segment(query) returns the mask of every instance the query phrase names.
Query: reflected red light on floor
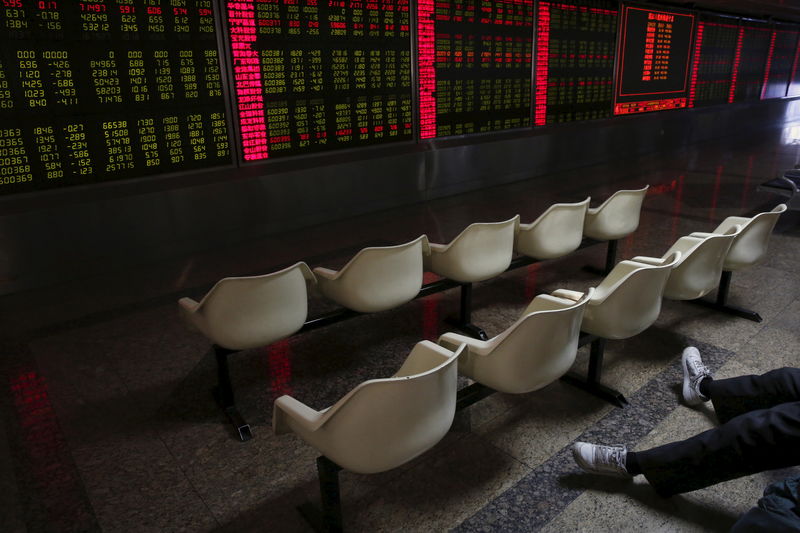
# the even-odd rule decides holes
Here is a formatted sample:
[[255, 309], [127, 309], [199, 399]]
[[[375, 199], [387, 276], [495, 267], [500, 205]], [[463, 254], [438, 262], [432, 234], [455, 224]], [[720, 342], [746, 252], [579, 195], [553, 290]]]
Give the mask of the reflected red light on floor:
[[723, 165], [719, 165], [716, 170], [715, 180], [713, 188], [709, 213], [709, 221], [714, 223], [715, 219], [715, 211], [717, 206], [719, 195], [721, 182], [721, 178], [724, 167]]
[[291, 355], [291, 348], [289, 339], [285, 339], [276, 342], [267, 347], [267, 360], [269, 380], [270, 394], [273, 400], [283, 395], [292, 393], [291, 380], [292, 375], [290, 355]]
[[540, 263], [534, 263], [527, 268], [527, 274], [525, 280], [525, 297], [527, 302], [531, 301], [536, 295], [538, 271], [539, 271]]
[[751, 179], [754, 160], [754, 156], [752, 155], [748, 157], [748, 162], [747, 169], [745, 175], [745, 181], [743, 187], [741, 201], [741, 208], [745, 209], [748, 204], [750, 192], [750, 181]]
[[[422, 335], [424, 339], [433, 341], [435, 342], [440, 334], [439, 311], [439, 307], [442, 296], [442, 293], [436, 293], [421, 299], [423, 308], [422, 319]], [[426, 271], [423, 275], [423, 283], [426, 284], [437, 281], [442, 278], [431, 272]]]
[[70, 452], [49, 397], [47, 383], [35, 370], [21, 369], [9, 382], [13, 405], [18, 420], [22, 449], [18, 450], [38, 494], [38, 502], [46, 509], [47, 516], [34, 518], [36, 523], [43, 523], [49, 531], [79, 531], [96, 529], [96, 525], [85, 498], [85, 493]]
[[672, 219], [670, 238], [670, 243], [674, 243], [677, 239], [677, 232], [680, 221], [680, 217], [682, 206], [683, 187], [685, 176], [682, 175], [678, 177], [677, 186], [674, 199], [671, 219]]

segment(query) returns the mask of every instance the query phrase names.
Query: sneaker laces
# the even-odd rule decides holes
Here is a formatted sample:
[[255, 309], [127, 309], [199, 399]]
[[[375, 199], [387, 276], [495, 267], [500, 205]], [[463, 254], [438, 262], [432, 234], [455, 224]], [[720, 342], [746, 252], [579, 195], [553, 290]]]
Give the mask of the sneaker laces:
[[625, 460], [627, 453], [627, 448], [624, 444], [617, 446], [608, 446], [598, 445], [594, 447], [595, 457], [595, 464], [607, 465], [615, 468], [627, 474], [627, 471], [625, 467]]

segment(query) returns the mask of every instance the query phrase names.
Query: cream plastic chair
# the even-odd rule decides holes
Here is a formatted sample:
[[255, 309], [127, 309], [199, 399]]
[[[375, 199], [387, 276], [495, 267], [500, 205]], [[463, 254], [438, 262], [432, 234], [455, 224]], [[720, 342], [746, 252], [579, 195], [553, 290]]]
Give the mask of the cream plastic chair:
[[251, 277], [233, 277], [220, 280], [199, 302], [187, 297], [181, 298], [178, 303], [183, 318], [190, 327], [202, 333], [214, 344], [229, 350], [244, 350], [264, 346], [297, 332], [303, 325], [307, 317], [307, 282], [316, 283], [316, 278], [305, 263], [299, 262], [290, 267], [270, 274]]
[[664, 255], [662, 259], [638, 256], [632, 260], [652, 264], [658, 263], [675, 252], [681, 252], [681, 258], [670, 273], [664, 293], [665, 298], [673, 300], [693, 300], [702, 297], [719, 285], [724, 260], [734, 239], [739, 233], [741, 226], [735, 224], [723, 235], [710, 234], [706, 237], [684, 236], [677, 240]]
[[273, 415], [273, 427], [276, 434], [294, 433], [323, 454], [318, 460], [324, 519], [332, 530], [341, 530], [341, 511], [339, 507], [338, 471], [342, 468], [358, 473], [378, 473], [400, 466], [428, 450], [443, 438], [451, 426], [456, 408], [457, 382], [457, 361], [464, 349], [463, 345], [452, 352], [429, 341], [422, 341], [417, 344], [396, 374], [390, 378], [369, 380], [359, 385], [332, 406], [321, 411], [316, 411], [290, 396], [282, 396], [275, 401]]
[[471, 323], [471, 303], [472, 283], [487, 280], [504, 272], [510, 266], [513, 254], [514, 237], [519, 225], [519, 214], [507, 221], [492, 223], [472, 223], [447, 245], [430, 243], [431, 255], [425, 259], [425, 269], [461, 284], [461, 300], [459, 318], [448, 320], [461, 329], [478, 338], [486, 340], [487, 336], [481, 328]]
[[[660, 314], [664, 290], [671, 271], [681, 258], [681, 253], [677, 251], [662, 260], [650, 258], [651, 264], [634, 260], [624, 260], [617, 264], [609, 275], [598, 285], [589, 299], [584, 313], [581, 330], [591, 335], [589, 339], [592, 343], [588, 373], [586, 378], [570, 373], [564, 376], [565, 380], [590, 392], [620, 407], [627, 403], [622, 394], [600, 383], [603, 356], [606, 339], [626, 339], [642, 332], [655, 322]], [[582, 292], [560, 289], [553, 292], [553, 296], [579, 301], [585, 296]]]
[[506, 221], [493, 223], [472, 223], [447, 245], [430, 243], [431, 254], [426, 264], [427, 269], [441, 276], [463, 283], [471, 283], [487, 280], [504, 272], [510, 264], [513, 254], [514, 236], [519, 223], [519, 215]]
[[576, 356], [581, 322], [585, 306], [594, 291], [590, 288], [583, 299], [578, 302], [549, 295], [537, 295], [515, 323], [499, 335], [487, 341], [482, 341], [454, 333], [446, 333], [439, 338], [439, 344], [453, 350], [465, 344], [468, 350], [460, 357], [458, 365], [460, 373], [497, 391], [508, 393], [525, 393], [540, 389], [564, 375], [572, 365]]
[[187, 297], [179, 299], [179, 308], [183, 318], [189, 327], [202, 333], [212, 342], [218, 369], [218, 385], [214, 392], [217, 402], [227, 415], [242, 441], [250, 440], [251, 436], [250, 428], [237, 411], [228, 365], [228, 356], [238, 351], [265, 346], [296, 333], [306, 322], [308, 305], [307, 294], [307, 283], [313, 284], [317, 281], [308, 266], [301, 261], [294, 265], [280, 271], [260, 276], [226, 278], [218, 282], [199, 302]]
[[616, 192], [599, 206], [595, 208], [589, 208], [586, 214], [583, 232], [585, 236], [601, 241], [608, 241], [606, 264], [604, 274], [610, 273], [616, 261], [618, 240], [632, 233], [638, 228], [643, 201], [646, 195], [649, 185], [641, 189], [633, 190], [620, 190]]
[[590, 199], [590, 198], [578, 203], [566, 203], [554, 204], [533, 222], [529, 224], [520, 224], [515, 240], [514, 248], [516, 252], [538, 260], [543, 260], [561, 257], [577, 249], [580, 245], [583, 238], [583, 226]]
[[727, 299], [732, 273], [760, 262], [766, 255], [770, 237], [781, 214], [787, 210], [787, 204], [780, 204], [770, 211], [761, 213], [751, 218], [735, 216], [727, 217], [712, 233], [694, 232], [689, 237], [700, 238], [706, 238], [716, 235], [724, 235], [736, 226], [741, 226], [741, 231], [735, 237], [725, 258], [722, 268], [723, 272], [719, 283], [716, 302], [708, 302], [704, 300], [698, 302], [724, 312], [759, 322], [762, 320], [759, 314], [753, 311], [727, 304]]
[[313, 270], [317, 277], [319, 290], [326, 297], [349, 309], [364, 313], [383, 311], [399, 306], [415, 298], [421, 289], [423, 278], [423, 256], [430, 252], [427, 236], [423, 235], [412, 241], [398, 246], [364, 248], [360, 251], [339, 271], [318, 267]]

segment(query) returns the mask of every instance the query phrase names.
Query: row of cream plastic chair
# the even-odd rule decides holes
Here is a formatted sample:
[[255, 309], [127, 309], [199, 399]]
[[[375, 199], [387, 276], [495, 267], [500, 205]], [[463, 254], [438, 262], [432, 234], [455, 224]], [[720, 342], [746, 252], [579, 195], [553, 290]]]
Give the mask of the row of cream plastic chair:
[[739, 269], [763, 259], [769, 238], [779, 215], [787, 208], [783, 205], [752, 218], [729, 217], [713, 233], [695, 233], [677, 240], [661, 258], [639, 256], [619, 262], [600, 284], [584, 293], [560, 289], [549, 295], [538, 295], [509, 328], [487, 342], [451, 332], [439, 337], [439, 346], [427, 341], [418, 343], [394, 377], [364, 382], [327, 410], [316, 411], [287, 395], [276, 399], [272, 425], [276, 434], [294, 432], [324, 455], [318, 459], [322, 492], [323, 521], [334, 529], [341, 529], [337, 471], [342, 468], [359, 473], [377, 473], [402, 465], [433, 447], [449, 430], [456, 408], [456, 360], [458, 372], [493, 390], [511, 393], [531, 393], [566, 375], [575, 360], [581, 331], [594, 337], [586, 388], [612, 400], [622, 396], [598, 383], [602, 358], [602, 343], [598, 363], [595, 343], [609, 339], [627, 339], [647, 329], [659, 316], [663, 297], [680, 300], [701, 298], [718, 284], [723, 268]]
[[573, 204], [554, 204], [531, 224], [519, 224], [519, 215], [501, 223], [473, 223], [447, 245], [430, 243], [424, 235], [408, 243], [396, 246], [363, 249], [339, 271], [318, 267], [312, 272], [303, 261], [277, 272], [261, 276], [226, 278], [218, 282], [199, 302], [189, 298], [179, 299], [179, 308], [187, 324], [210, 339], [216, 358], [219, 378], [215, 396], [244, 441], [251, 438], [250, 429], [237, 410], [228, 368], [228, 356], [238, 351], [265, 346], [298, 332], [306, 323], [308, 311], [307, 285], [317, 286], [322, 294], [350, 310], [364, 313], [391, 309], [411, 300], [420, 293], [425, 268], [461, 285], [461, 314], [457, 322], [459, 328], [481, 338], [486, 339], [485, 332], [470, 322], [472, 283], [492, 278], [508, 269], [515, 250], [536, 259], [549, 259], [566, 255], [579, 247], [584, 234], [599, 238], [619, 238], [622, 232], [633, 232], [638, 225], [642, 201], [647, 190], [619, 190], [597, 208], [589, 208], [589, 199]]
[[551, 259], [567, 255], [579, 247], [584, 235], [599, 240], [617, 239], [634, 231], [638, 225], [640, 209], [647, 188], [618, 191], [597, 208], [589, 208], [589, 198], [579, 203], [553, 205], [531, 224], [520, 224], [518, 215], [504, 222], [471, 224], [448, 244], [429, 243], [425, 234], [408, 243], [395, 246], [364, 248], [339, 271], [319, 267], [311, 271], [303, 261], [275, 273], [251, 277], [226, 278], [218, 282], [199, 303], [187, 297], [178, 302], [187, 322], [216, 344], [231, 350], [241, 350], [263, 346], [290, 335], [301, 328], [307, 317], [307, 284], [316, 285], [324, 296], [349, 309], [363, 313], [387, 310], [412, 300], [421, 291], [424, 269], [460, 283], [473, 283], [496, 277], [508, 268], [515, 251], [538, 260]]

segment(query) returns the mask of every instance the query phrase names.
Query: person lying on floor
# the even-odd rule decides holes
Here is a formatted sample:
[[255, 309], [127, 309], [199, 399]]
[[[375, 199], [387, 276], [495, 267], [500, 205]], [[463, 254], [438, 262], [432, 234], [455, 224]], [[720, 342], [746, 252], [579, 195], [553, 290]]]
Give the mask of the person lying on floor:
[[[682, 396], [686, 405], [695, 406], [711, 400], [719, 422], [719, 426], [684, 440], [642, 451], [631, 452], [624, 446], [608, 446], [577, 441], [573, 446], [573, 455], [576, 462], [585, 472], [627, 478], [642, 474], [660, 496], [666, 497], [695, 490], [728, 480], [764, 471], [800, 465], [800, 368], [782, 368], [759, 375], [751, 375], [715, 380], [695, 347], [687, 347], [682, 354], [683, 381]], [[760, 508], [763, 501], [772, 493], [770, 508], [781, 507], [790, 526], [800, 531], [800, 503], [797, 478], [783, 481], [783, 488], [771, 484], [757, 507], [745, 515], [743, 519]], [[776, 490], [783, 500], [775, 505], [774, 498]]]

